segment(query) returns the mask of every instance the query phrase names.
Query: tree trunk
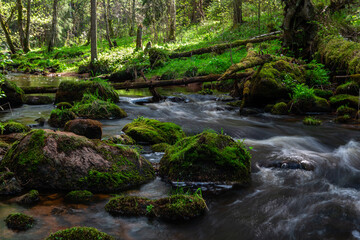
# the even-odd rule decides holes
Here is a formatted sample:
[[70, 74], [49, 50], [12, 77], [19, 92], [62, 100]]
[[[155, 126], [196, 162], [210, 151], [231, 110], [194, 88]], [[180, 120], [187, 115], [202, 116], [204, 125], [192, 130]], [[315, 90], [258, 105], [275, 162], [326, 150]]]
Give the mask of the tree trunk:
[[106, 4], [106, 0], [103, 0], [104, 10], [104, 19], [106, 27], [106, 38], [109, 44], [109, 45], [110, 50], [113, 46], [113, 42], [112, 44], [109, 31], [108, 16], [108, 9]]
[[31, 9], [31, 0], [28, 0], [27, 3], [27, 21], [25, 31], [25, 35], [24, 48], [24, 52], [26, 53], [30, 51], [30, 31]]
[[314, 40], [317, 34], [317, 28], [314, 22], [316, 13], [313, 5], [311, 0], [282, 0], [285, 4], [283, 25], [284, 33], [283, 46], [294, 53], [295, 57], [302, 57], [306, 59], [310, 58], [315, 50], [314, 47]]
[[134, 36], [135, 34], [136, 18], [136, 0], [133, 0], [132, 3], [132, 11], [131, 26], [129, 33], [130, 36]]
[[2, 5], [0, 0], [0, 23], [6, 38], [6, 40], [12, 54], [15, 54], [16, 52], [16, 50], [14, 46], [11, 38], [10, 33], [4, 18], [2, 14], [2, 9], [1, 11]]
[[235, 26], [239, 25], [243, 23], [242, 12], [242, 1], [244, 0], [233, 0], [234, 9], [233, 24]]
[[52, 23], [50, 35], [48, 47], [48, 52], [49, 52], [53, 51], [54, 45], [55, 47], [55, 43], [57, 36], [57, 15], [58, 17], [57, 9], [58, 1], [60, 0], [54, 0], [53, 5], [53, 10]]
[[112, 25], [111, 15], [110, 8], [110, 0], [107, 0], [108, 17], [108, 21], [109, 31], [110, 39], [113, 38], [114, 38], [114, 31]]
[[170, 19], [169, 36], [169, 41], [176, 41], [176, 0], [170, 0]]
[[192, 0], [192, 8], [191, 19], [191, 23], [196, 24], [196, 23], [200, 23], [203, 18], [204, 18], [203, 5], [203, 0]]
[[91, 66], [94, 62], [96, 58], [97, 60], [97, 0], [91, 0]]
[[18, 18], [18, 28], [20, 39], [20, 43], [23, 49], [24, 49], [24, 38], [23, 21], [23, 9], [22, 0], [17, 0], [16, 6], [17, 4]]
[[142, 51], [143, 46], [142, 42], [143, 26], [140, 24], [138, 27], [137, 33], [136, 46], [136, 50], [137, 50], [141, 49]]

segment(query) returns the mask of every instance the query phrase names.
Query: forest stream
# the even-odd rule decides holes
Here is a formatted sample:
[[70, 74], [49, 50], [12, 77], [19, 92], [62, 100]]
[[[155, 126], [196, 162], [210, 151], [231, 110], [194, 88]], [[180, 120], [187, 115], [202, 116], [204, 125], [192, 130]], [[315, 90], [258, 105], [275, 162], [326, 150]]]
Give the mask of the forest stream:
[[[291, 116], [276, 116], [264, 113], [248, 116], [239, 116], [239, 110], [228, 106], [226, 102], [229, 97], [225, 95], [201, 95], [192, 93], [191, 89], [183, 89], [182, 93], [173, 94], [171, 88], [161, 90], [171, 97], [159, 103], [148, 103], [147, 92], [120, 92], [120, 106], [129, 114], [125, 119], [101, 121], [103, 125], [103, 138], [119, 134], [124, 126], [139, 116], [175, 123], [181, 126], [187, 134], [197, 134], [208, 128], [229, 135], [235, 139], [243, 140], [246, 145], [252, 147], [252, 183], [250, 187], [223, 191], [229, 186], [214, 186], [213, 194], [207, 193], [209, 186], [202, 186], [208, 209], [207, 213], [202, 217], [184, 224], [173, 224], [141, 217], [113, 217], [103, 210], [111, 195], [96, 195], [91, 204], [68, 204], [63, 200], [64, 193], [41, 193], [41, 202], [34, 207], [25, 208], [15, 203], [12, 198], [0, 198], [0, 220], [14, 212], [21, 212], [35, 217], [37, 221], [33, 228], [25, 232], [16, 232], [7, 228], [4, 221], [0, 221], [0, 231], [1, 239], [8, 240], [43, 239], [52, 232], [74, 226], [87, 226], [94, 227], [119, 239], [165, 239], [183, 240], [188, 239], [230, 240], [235, 239], [360, 239], [360, 143], [359, 126], [334, 124], [330, 115], [318, 116], [324, 123], [317, 127], [302, 125], [302, 118]], [[35, 106], [25, 105], [23, 106], [0, 114], [3, 121], [12, 119], [28, 125], [35, 124], [34, 120], [40, 117], [49, 118], [53, 105], [41, 105]], [[168, 196], [172, 187], [159, 178], [125, 194], [147, 197], [153, 199]], [[20, 86], [57, 86], [64, 78], [21, 75], [12, 75], [8, 78]], [[153, 153], [149, 147], [143, 146], [142, 155], [153, 163], [159, 162], [164, 153]], [[50, 128], [47, 124], [42, 128]], [[307, 168], [299, 168], [299, 164]]]

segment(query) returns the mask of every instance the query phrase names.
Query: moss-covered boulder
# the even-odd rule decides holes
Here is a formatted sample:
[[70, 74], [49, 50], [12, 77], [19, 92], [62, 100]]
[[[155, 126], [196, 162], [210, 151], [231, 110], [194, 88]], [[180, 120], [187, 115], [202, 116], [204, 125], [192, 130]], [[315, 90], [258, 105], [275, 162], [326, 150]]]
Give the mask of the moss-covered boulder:
[[119, 134], [121, 135], [117, 135], [110, 137], [107, 141], [113, 144], [117, 144], [130, 145], [134, 145], [136, 144], [135, 140], [134, 140], [129, 136], [125, 134]]
[[357, 110], [353, 108], [346, 106], [343, 105], [338, 108], [337, 109], [336, 114], [339, 116], [350, 115], [348, 116], [354, 117], [356, 116]]
[[67, 122], [73, 120], [77, 117], [75, 113], [70, 109], [61, 109], [55, 108], [57, 109], [53, 109], [50, 115], [50, 117], [48, 121], [48, 123], [51, 127], [58, 128], [63, 128]]
[[86, 138], [93, 139], [101, 139], [102, 135], [102, 125], [99, 121], [88, 119], [77, 119], [69, 121], [65, 124], [64, 131], [68, 132], [72, 132], [78, 135], [88, 137]]
[[330, 103], [332, 107], [336, 109], [337, 108], [343, 105], [354, 108], [358, 108], [359, 98], [358, 96], [354, 96], [345, 94], [340, 94], [342, 95], [336, 95], [330, 98]]
[[169, 58], [167, 53], [165, 50], [157, 48], [152, 48], [150, 49], [149, 50], [149, 59], [151, 67], [154, 68], [163, 66], [165, 63]]
[[35, 219], [33, 217], [20, 213], [13, 213], [15, 214], [10, 214], [5, 220], [5, 222], [8, 228], [15, 230], [24, 231], [29, 229], [32, 228], [35, 223]]
[[248, 185], [251, 181], [251, 156], [244, 145], [240, 142], [234, 141], [231, 137], [210, 132], [204, 132], [195, 136], [185, 138], [179, 141], [174, 145], [168, 148], [160, 162], [160, 175], [172, 181], [199, 182], [215, 182], [240, 185]]
[[115, 103], [119, 101], [119, 96], [115, 89], [108, 84], [107, 82], [98, 80], [96, 81], [64, 81], [60, 83], [58, 90], [56, 94], [55, 103], [66, 102], [72, 103], [74, 102], [81, 101], [85, 93], [97, 95], [101, 99], [107, 101], [108, 99]]
[[328, 99], [334, 95], [334, 93], [330, 90], [314, 89], [314, 94], [319, 97], [321, 98]]
[[25, 97], [24, 91], [20, 88], [13, 82], [6, 80], [4, 80], [0, 85], [0, 89], [5, 92], [6, 97], [2, 98], [0, 98], [0, 105], [3, 105], [7, 103], [10, 103], [11, 107], [16, 108], [14, 107], [19, 107], [24, 103]]
[[359, 96], [359, 84], [354, 81], [350, 81], [337, 87], [336, 91], [336, 95], [345, 94], [353, 95], [355, 96]]
[[165, 152], [167, 148], [168, 148], [172, 145], [165, 143], [158, 143], [160, 144], [155, 144], [151, 146], [151, 150], [155, 152]]
[[75, 190], [77, 191], [72, 191], [68, 193], [65, 197], [65, 199], [67, 202], [74, 203], [87, 203], [91, 201], [93, 197], [93, 195], [90, 191], [84, 190]]
[[123, 131], [137, 142], [144, 142], [152, 144], [165, 143], [173, 144], [177, 141], [185, 137], [185, 135], [180, 126], [173, 123], [165, 122], [161, 122], [157, 120], [140, 117], [140, 118], [134, 120], [130, 123], [124, 126]]
[[91, 102], [87, 101], [76, 104], [72, 109], [76, 115], [83, 118], [96, 119], [118, 119], [127, 117], [127, 113], [125, 111], [115, 104], [110, 102], [101, 100], [100, 99], [96, 99], [92, 101]]
[[288, 107], [286, 103], [282, 102], [280, 102], [273, 106], [272, 110], [271, 111], [272, 114], [275, 115], [284, 115], [288, 114]]
[[33, 130], [17, 143], [13, 145], [4, 157], [0, 165], [0, 169], [9, 169], [13, 172], [24, 187], [29, 188], [52, 190], [77, 190], [81, 189], [96, 192], [114, 192], [145, 183], [154, 178], [154, 170], [150, 162], [145, 159], [135, 150], [130, 148], [110, 145], [99, 141], [87, 139], [86, 137], [79, 136], [72, 133], [47, 130]]
[[48, 96], [44, 96], [40, 95], [41, 96], [26, 96], [25, 101], [26, 104], [31, 105], [40, 105], [51, 104], [55, 101], [50, 97]]
[[303, 99], [297, 100], [293, 100], [290, 104], [292, 113], [293, 112], [299, 114], [304, 114], [310, 112], [331, 112], [331, 107], [329, 103], [326, 99], [315, 96], [312, 98], [307, 99], [301, 100]]
[[352, 117], [348, 114], [344, 114], [346, 115], [338, 116], [335, 120], [335, 122], [338, 123], [344, 123], [342, 124], [350, 123], [352, 121]]
[[0, 123], [2, 134], [6, 134], [21, 133], [25, 133], [30, 131], [31, 130], [30, 127], [27, 126], [21, 123], [13, 121], [7, 121], [9, 122], [1, 123]]
[[17, 202], [18, 203], [24, 205], [32, 205], [40, 201], [39, 194], [40, 193], [36, 190], [32, 190], [27, 193], [21, 196], [16, 200]]
[[94, 228], [88, 227], [75, 227], [67, 229], [58, 231], [58, 232], [52, 234], [44, 240], [96, 240], [115, 240], [115, 238], [114, 238], [109, 235], [98, 230]]
[[183, 221], [192, 219], [200, 216], [204, 214], [206, 210], [206, 204], [204, 199], [199, 195], [195, 194], [193, 195], [174, 195], [169, 197], [163, 198], [156, 200], [151, 200], [146, 198], [133, 196], [124, 196], [116, 197], [110, 200], [105, 206], [105, 210], [111, 214], [117, 216], [141, 216], [156, 217], [164, 220], [171, 221]]
[[3, 195], [14, 195], [19, 193], [22, 191], [22, 187], [20, 181], [18, 181], [13, 172], [12, 172], [2, 171], [4, 172], [0, 172], [0, 196]]

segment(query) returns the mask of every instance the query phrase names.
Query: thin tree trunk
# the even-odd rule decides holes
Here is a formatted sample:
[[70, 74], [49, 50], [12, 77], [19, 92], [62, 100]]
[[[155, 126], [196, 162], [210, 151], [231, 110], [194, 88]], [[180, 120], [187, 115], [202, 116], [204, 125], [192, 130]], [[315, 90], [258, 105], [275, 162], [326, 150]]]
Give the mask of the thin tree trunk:
[[203, 4], [203, 0], [193, 0], [192, 4], [193, 6], [191, 18], [191, 23], [196, 24], [196, 23], [200, 23], [201, 21], [204, 17]]
[[176, 41], [176, 0], [170, 0], [170, 20], [169, 37], [169, 41]]
[[258, 29], [260, 35], [261, 32], [261, 0], [258, 0]]
[[106, 0], [103, 0], [104, 10], [104, 19], [106, 27], [106, 38], [109, 44], [109, 45], [110, 50], [113, 46], [113, 42], [112, 44], [109, 32], [108, 15], [108, 9], [106, 4]]
[[114, 31], [112, 25], [111, 15], [110, 8], [110, 0], [107, 0], [108, 17], [108, 21], [109, 31], [110, 39], [113, 38], [114, 38]]
[[136, 17], [136, 11], [135, 13], [136, 5], [136, 0], [133, 0], [132, 3], [132, 13], [131, 26], [129, 34], [130, 36], [134, 36], [135, 34]]
[[2, 14], [1, 7], [2, 7], [1, 2], [0, 0], [0, 23], [5, 35], [7, 43], [9, 47], [12, 54], [15, 54], [16, 52], [16, 50], [14, 46], [11, 38], [10, 33], [7, 26], [5, 22], [5, 20]]
[[236, 26], [243, 23], [242, 12], [242, 4], [243, 0], [234, 0], [233, 2], [234, 8], [233, 25]]
[[91, 66], [94, 62], [96, 58], [97, 60], [97, 0], [91, 0]]
[[143, 46], [142, 42], [143, 26], [140, 24], [139, 24], [137, 32], [136, 48], [136, 50], [137, 50], [141, 49], [142, 51]]
[[52, 23], [51, 30], [48, 47], [48, 52], [52, 52], [55, 45], [55, 41], [57, 36], [57, 14], [57, 9], [58, 1], [60, 0], [54, 0], [53, 5], [53, 10]]
[[18, 28], [20, 39], [20, 43], [23, 49], [24, 47], [24, 38], [23, 21], [23, 9], [22, 0], [17, 0], [16, 6], [17, 4], [18, 18]]
[[27, 20], [25, 32], [24, 50], [25, 54], [26, 53], [30, 51], [30, 31], [31, 9], [31, 0], [28, 0], [27, 3]]

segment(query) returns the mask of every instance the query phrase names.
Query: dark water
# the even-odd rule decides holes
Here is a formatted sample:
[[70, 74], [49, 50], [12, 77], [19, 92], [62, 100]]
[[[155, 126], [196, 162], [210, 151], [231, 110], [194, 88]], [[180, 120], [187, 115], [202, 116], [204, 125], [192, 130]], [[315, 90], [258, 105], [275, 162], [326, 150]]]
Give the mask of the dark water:
[[[178, 123], [189, 135], [208, 129], [221, 131], [237, 139], [245, 139], [246, 144], [253, 147], [252, 174], [252, 186], [246, 189], [233, 190], [217, 196], [206, 197], [209, 210], [205, 216], [185, 224], [171, 224], [145, 218], [115, 218], [106, 213], [103, 208], [110, 196], [99, 194], [91, 205], [68, 205], [63, 202], [61, 194], [43, 194], [41, 204], [26, 209], [17, 205], [10, 199], [0, 200], [0, 219], [4, 219], [10, 213], [19, 211], [35, 216], [37, 223], [33, 229], [23, 233], [16, 233], [6, 228], [3, 221], [0, 221], [0, 239], [43, 239], [51, 232], [73, 226], [88, 226], [95, 227], [120, 239], [173, 239], [177, 240], [200, 239], [228, 240], [237, 239], [360, 239], [360, 137], [359, 126], [345, 126], [332, 123], [330, 117], [322, 117], [325, 123], [319, 127], [309, 127], [303, 125], [300, 118], [290, 117], [275, 117], [265, 114], [249, 117], [239, 115], [237, 111], [229, 109], [221, 99], [227, 97], [203, 96], [192, 94], [178, 94], [185, 101], [177, 102], [167, 101], [154, 104], [137, 105], [141, 92], [132, 93], [128, 96], [123, 96], [119, 105], [130, 115], [126, 119], [102, 121], [105, 136], [120, 134], [123, 126], [138, 116], [143, 116]], [[26, 106], [14, 110], [14, 114], [8, 113], [0, 115], [2, 120], [13, 118], [28, 124], [34, 123], [33, 120], [39, 116], [48, 116], [53, 106]], [[169, 194], [170, 187], [159, 179], [139, 188], [125, 193], [153, 198], [160, 198]], [[298, 169], [267, 168], [270, 163], [284, 161], [305, 162], [315, 167], [312, 172]], [[154, 162], [158, 162], [162, 155], [148, 152], [144, 156]]]

